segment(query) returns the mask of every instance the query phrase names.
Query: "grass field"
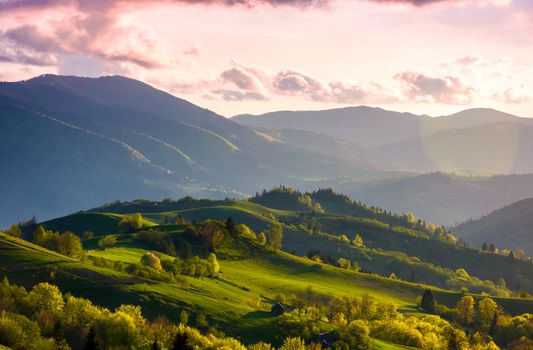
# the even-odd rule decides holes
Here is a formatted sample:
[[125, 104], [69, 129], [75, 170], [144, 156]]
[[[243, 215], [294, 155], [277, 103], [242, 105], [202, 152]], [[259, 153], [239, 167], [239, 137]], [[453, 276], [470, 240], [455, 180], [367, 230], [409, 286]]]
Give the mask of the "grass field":
[[[311, 234], [310, 230], [292, 223], [306, 214], [282, 210], [274, 210], [248, 201], [201, 201], [195, 207], [169, 211], [143, 213], [144, 227], [166, 232], [177, 242], [184, 239], [186, 225], [173, 224], [180, 215], [187, 220], [224, 219], [231, 216], [237, 225], [243, 223], [257, 231], [267, 231], [276, 218], [284, 223], [283, 251], [275, 252], [248, 240], [231, 240], [216, 251], [221, 270], [217, 278], [198, 278], [180, 276], [175, 283], [167, 283], [141, 278], [83, 262], [73, 260], [22, 240], [0, 234], [0, 275], [5, 273], [13, 282], [29, 287], [39, 281], [48, 281], [57, 285], [65, 292], [91, 299], [97, 304], [112, 308], [125, 304], [139, 304], [148, 318], [162, 314], [176, 322], [182, 309], [191, 315], [192, 326], [198, 314], [206, 315], [210, 325], [246, 343], [262, 340], [278, 344], [282, 341], [277, 320], [270, 315], [269, 308], [276, 295], [283, 294], [288, 297], [301, 293], [311, 285], [325, 303], [333, 296], [347, 294], [358, 295], [369, 294], [382, 302], [393, 302], [402, 312], [417, 314], [416, 300], [429, 285], [405, 282], [373, 274], [359, 273], [316, 262], [301, 256], [316, 248], [334, 257], [346, 257], [358, 262], [362, 266], [387, 277], [392, 272], [405, 280], [414, 269], [418, 277], [429, 283], [445, 281], [455, 271], [424, 261], [433, 251], [436, 258], [449, 254], [460, 258], [472, 253], [463, 260], [474, 268], [480, 268], [476, 251], [459, 248], [400, 230], [391, 232], [391, 227], [372, 220], [330, 216], [315, 217], [315, 222], [322, 222], [325, 231], [336, 234], [360, 232], [365, 237], [365, 243], [375, 248], [387, 247], [392, 250], [355, 247], [333, 235], [323, 234]], [[89, 212], [75, 214], [43, 223], [47, 228], [62, 231], [72, 231], [80, 234], [87, 230], [93, 231], [97, 236], [83, 242], [90, 258], [99, 257], [128, 264], [139, 263], [142, 256], [151, 250], [135, 239], [136, 234], [118, 234], [118, 223], [123, 214]], [[493, 298], [507, 311], [513, 314], [533, 312], [533, 300], [505, 298]], [[452, 307], [461, 297], [461, 293], [431, 286], [437, 302]], [[106, 250], [98, 250], [98, 241], [104, 233], [117, 235], [118, 245]], [[375, 349], [390, 350], [407, 348], [375, 340]], [[482, 263], [497, 264], [499, 257], [484, 256]], [[170, 255], [157, 252], [163, 260], [174, 259]], [[498, 266], [498, 273], [505, 273], [507, 266]], [[194, 253], [202, 251], [202, 246], [192, 246]], [[517, 263], [514, 268], [523, 267]]]

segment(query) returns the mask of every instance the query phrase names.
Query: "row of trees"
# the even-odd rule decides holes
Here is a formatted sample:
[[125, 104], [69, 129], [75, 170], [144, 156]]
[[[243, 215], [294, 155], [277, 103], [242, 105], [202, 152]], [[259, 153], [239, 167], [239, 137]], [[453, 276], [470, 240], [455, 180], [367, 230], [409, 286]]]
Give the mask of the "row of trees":
[[533, 314], [525, 314], [513, 317], [505, 312], [493, 299], [486, 297], [477, 300], [472, 296], [468, 295], [464, 295], [453, 308], [449, 308], [443, 305], [438, 304], [430, 290], [426, 288], [419, 302], [421, 307], [428, 312], [439, 315], [448, 320], [453, 321], [465, 328], [471, 331], [471, 339], [475, 342], [481, 339], [490, 339], [503, 346], [509, 349], [526, 349], [533, 348], [533, 328]]
[[81, 241], [77, 235], [69, 231], [61, 233], [45, 229], [43, 226], [38, 226], [33, 234], [33, 243], [54, 251], [69, 257], [80, 260], [84, 258], [84, 253]]

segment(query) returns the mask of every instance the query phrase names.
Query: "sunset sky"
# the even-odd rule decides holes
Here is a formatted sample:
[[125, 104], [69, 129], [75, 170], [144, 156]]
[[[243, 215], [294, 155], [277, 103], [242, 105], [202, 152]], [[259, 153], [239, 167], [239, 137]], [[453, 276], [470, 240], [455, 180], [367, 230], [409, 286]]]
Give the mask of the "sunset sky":
[[317, 109], [362, 104], [409, 112], [442, 115], [473, 107], [490, 107], [533, 118], [533, 1], [529, 0], [257, 0], [122, 0], [0, 0], [0, 81], [16, 81], [47, 73], [87, 76], [120, 74], [141, 80], [226, 116], [244, 113], [260, 113], [283, 109]]

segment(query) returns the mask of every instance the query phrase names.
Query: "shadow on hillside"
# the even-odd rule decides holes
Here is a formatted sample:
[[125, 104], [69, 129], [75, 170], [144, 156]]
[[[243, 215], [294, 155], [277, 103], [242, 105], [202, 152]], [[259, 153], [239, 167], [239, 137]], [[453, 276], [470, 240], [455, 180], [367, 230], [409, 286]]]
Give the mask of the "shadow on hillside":
[[244, 315], [244, 317], [242, 318], [249, 319], [261, 319], [271, 317], [273, 317], [270, 311], [254, 311]]

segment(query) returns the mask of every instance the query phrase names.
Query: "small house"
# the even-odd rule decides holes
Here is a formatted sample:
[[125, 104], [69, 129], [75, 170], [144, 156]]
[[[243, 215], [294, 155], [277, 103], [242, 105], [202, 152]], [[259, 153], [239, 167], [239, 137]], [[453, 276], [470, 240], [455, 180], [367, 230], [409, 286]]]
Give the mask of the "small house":
[[285, 312], [285, 308], [282, 304], [277, 301], [271, 306], [271, 313], [273, 316], [277, 316], [281, 315]]

